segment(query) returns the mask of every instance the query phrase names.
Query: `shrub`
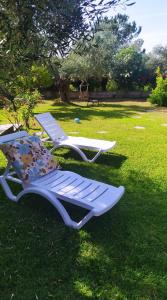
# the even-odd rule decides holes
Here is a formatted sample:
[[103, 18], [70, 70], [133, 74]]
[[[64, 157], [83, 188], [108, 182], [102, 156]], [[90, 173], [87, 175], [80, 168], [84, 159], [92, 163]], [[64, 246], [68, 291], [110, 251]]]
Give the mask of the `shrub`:
[[72, 84], [69, 85], [69, 89], [72, 93], [73, 92], [77, 91], [77, 88]]
[[145, 92], [150, 92], [152, 90], [152, 86], [151, 83], [147, 83], [149, 84], [144, 85], [143, 90]]
[[160, 106], [167, 106], [167, 76], [165, 79], [162, 75], [158, 68], [157, 73], [156, 81], [156, 85], [155, 89], [153, 89], [148, 99], [152, 104], [158, 104]]
[[27, 91], [21, 94], [17, 95], [17, 97], [15, 97], [13, 101], [7, 100], [9, 99], [4, 99], [3, 106], [4, 113], [5, 117], [9, 120], [10, 123], [15, 124], [18, 126], [19, 124], [23, 123], [26, 128], [29, 128], [30, 124], [30, 120], [33, 116], [33, 111], [40, 97], [40, 93], [36, 90], [32, 92], [27, 90]]
[[18, 97], [19, 102], [20, 100], [21, 105], [20, 109], [21, 117], [23, 121], [25, 126], [29, 129], [30, 123], [29, 125], [30, 120], [33, 116], [33, 111], [39, 100], [40, 96], [40, 94], [38, 90], [36, 90], [32, 92], [30, 91], [28, 91]]
[[119, 87], [118, 86], [117, 82], [114, 80], [109, 80], [107, 83], [106, 90], [108, 91], [112, 91], [110, 92], [114, 91], [117, 91]]

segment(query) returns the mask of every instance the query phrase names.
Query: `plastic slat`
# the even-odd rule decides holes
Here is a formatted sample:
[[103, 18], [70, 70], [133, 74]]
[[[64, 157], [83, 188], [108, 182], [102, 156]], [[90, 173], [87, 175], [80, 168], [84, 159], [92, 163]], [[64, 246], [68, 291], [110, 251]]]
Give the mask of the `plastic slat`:
[[75, 199], [86, 199], [88, 201], [92, 201], [91, 195], [94, 195], [95, 192], [97, 196], [97, 193], [100, 193], [101, 187], [103, 191], [107, 189], [103, 187], [103, 189], [97, 182], [93, 184], [92, 184], [86, 189], [83, 191], [81, 191], [75, 195], [74, 194]]
[[[68, 179], [60, 184], [56, 187], [56, 191], [57, 193], [61, 190], [65, 188], [69, 189], [72, 188], [75, 183], [78, 182], [78, 178], [73, 177], [75, 178], [73, 178], [69, 177]], [[54, 188], [53, 189], [54, 191]]]
[[41, 183], [41, 185], [45, 184], [49, 184], [49, 183], [54, 181], [61, 177], [65, 176], [66, 175], [62, 173], [64, 172], [54, 171], [52, 172], [50, 172], [50, 173], [43, 176], [35, 181], [34, 183], [40, 185]]
[[109, 209], [116, 204], [124, 192], [124, 187], [117, 188], [110, 185], [106, 184], [93, 180], [85, 178], [79, 175], [69, 171], [61, 171], [57, 170], [52, 172], [51, 174], [45, 175], [42, 181], [38, 180], [32, 183], [32, 185], [47, 189], [49, 191], [54, 193], [57, 198], [82, 207], [91, 210], [93, 209], [94, 213], [96, 216], [100, 215]]
[[78, 194], [85, 190], [90, 186], [91, 186], [91, 182], [88, 180], [84, 178], [81, 178], [80, 180], [80, 184], [79, 182], [76, 188], [76, 186], [72, 186], [74, 187], [70, 189], [71, 190], [67, 192], [66, 190], [59, 191], [56, 193], [63, 195], [64, 195], [65, 193], [66, 197], [74, 198], [72, 199], [77, 198], [77, 194]]
[[29, 135], [28, 134], [26, 131], [21, 131], [19, 132], [18, 132], [6, 135], [0, 137], [0, 143], [3, 143], [18, 139], [19, 138], [21, 138]]
[[108, 188], [107, 188], [103, 186], [99, 186], [98, 189], [97, 189], [86, 197], [86, 200], [89, 202], [95, 201], [96, 200], [103, 195], [108, 191]]
[[70, 176], [64, 175], [64, 176], [58, 179], [53, 182], [48, 184], [48, 187], [52, 190], [57, 190], [58, 186], [67, 182], [70, 178]]
[[35, 116], [36, 119], [38, 120], [40, 124], [44, 129], [50, 137], [50, 138], [54, 140], [63, 137], [61, 136], [66, 136], [64, 131], [63, 130], [56, 121], [50, 113], [43, 113], [45, 114], [40, 114]]
[[78, 177], [80, 178], [75, 178], [75, 181], [73, 177], [73, 183], [72, 183], [67, 186], [60, 188], [62, 187], [58, 187], [58, 189], [55, 189], [55, 192], [61, 195], [68, 194], [69, 196], [71, 192], [71, 195], [75, 189], [76, 190], [80, 185], [84, 183], [84, 178], [82, 177]]

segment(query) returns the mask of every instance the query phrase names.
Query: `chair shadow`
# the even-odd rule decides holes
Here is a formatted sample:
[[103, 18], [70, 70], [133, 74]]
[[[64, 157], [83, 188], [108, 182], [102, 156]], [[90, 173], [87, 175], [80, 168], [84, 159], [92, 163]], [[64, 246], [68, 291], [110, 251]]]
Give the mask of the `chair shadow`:
[[[97, 159], [94, 163], [98, 164], [107, 165], [111, 165], [112, 167], [117, 169], [121, 167], [123, 163], [127, 160], [127, 157], [121, 154], [114, 153], [110, 152], [112, 153], [102, 153]], [[84, 162], [80, 155], [78, 153], [71, 149], [64, 148], [63, 150], [57, 149], [52, 153], [57, 157], [63, 157], [65, 160], [70, 159], [79, 160], [83, 162]], [[94, 156], [97, 152], [86, 150], [84, 150], [84, 152], [89, 159], [93, 158]]]

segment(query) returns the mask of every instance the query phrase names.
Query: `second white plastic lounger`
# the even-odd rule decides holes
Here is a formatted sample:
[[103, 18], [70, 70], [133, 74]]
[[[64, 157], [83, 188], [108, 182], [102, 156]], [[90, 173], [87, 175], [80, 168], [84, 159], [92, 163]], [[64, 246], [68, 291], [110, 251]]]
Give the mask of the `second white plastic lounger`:
[[[54, 145], [53, 149], [51, 150], [52, 152], [55, 148], [64, 147], [68, 147], [74, 150], [79, 153], [83, 160], [87, 162], [93, 162], [103, 153], [110, 150], [115, 146], [116, 142], [114, 141], [109, 141], [103, 140], [93, 139], [82, 137], [77, 137], [67, 136], [63, 130], [59, 125], [54, 117], [49, 113], [42, 113], [44, 114], [39, 114], [35, 115], [36, 120], [37, 120], [43, 129], [47, 134], [53, 143]], [[84, 149], [96, 151], [98, 151], [92, 159], [88, 159], [84, 152], [81, 150]]]

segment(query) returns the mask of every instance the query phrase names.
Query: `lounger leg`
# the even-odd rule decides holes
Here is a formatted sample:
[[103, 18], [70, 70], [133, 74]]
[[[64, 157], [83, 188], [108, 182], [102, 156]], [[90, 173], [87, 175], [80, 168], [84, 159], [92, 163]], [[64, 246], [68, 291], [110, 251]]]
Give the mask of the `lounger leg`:
[[4, 177], [5, 176], [0, 176], [0, 184], [1, 184], [4, 191], [7, 197], [11, 200], [17, 202], [17, 198], [12, 192], [9, 186]]
[[100, 155], [103, 151], [101, 150], [100, 149], [92, 159], [88, 159], [84, 152], [79, 148], [73, 145], [56, 145], [50, 150], [51, 154], [55, 149], [62, 147], [69, 148], [76, 151], [82, 158], [85, 162], [89, 162], [90, 163], [94, 162]]
[[91, 210], [81, 221], [77, 223], [78, 222], [73, 222], [76, 224], [73, 224], [73, 228], [75, 229], [79, 229], [78, 230], [84, 226], [94, 215], [93, 214]]
[[95, 162], [95, 160], [99, 157], [102, 152], [100, 149], [92, 159], [88, 159], [84, 152], [79, 148], [75, 147], [75, 148], [70, 146], [71, 148], [78, 152], [85, 162], [87, 162], [91, 163]]
[[6, 180], [7, 179], [17, 183], [21, 184], [21, 180], [17, 179], [19, 178], [13, 178], [15, 177], [11, 176], [14, 172], [12, 173], [8, 173], [10, 172], [11, 164], [12, 163], [8, 163], [8, 164], [5, 171], [3, 175], [0, 176], [0, 184], [1, 184], [4, 191], [6, 195], [11, 201], [16, 201], [14, 202], [18, 201], [15, 199], [17, 198], [13, 193], [11, 189]]
[[66, 225], [75, 229], [79, 229], [89, 221], [93, 216], [93, 215], [92, 211], [88, 212], [88, 214], [79, 222], [78, 223], [72, 220], [67, 211], [62, 204], [56, 197], [55, 194], [42, 190], [40, 190], [36, 188], [28, 188], [20, 192], [16, 198], [16, 201], [19, 201], [21, 197], [27, 194], [37, 194], [45, 198], [57, 209], [61, 216], [63, 220]]
[[90, 160], [88, 161], [91, 163], [95, 161], [101, 154], [103, 151], [101, 150], [99, 150], [95, 156]]

